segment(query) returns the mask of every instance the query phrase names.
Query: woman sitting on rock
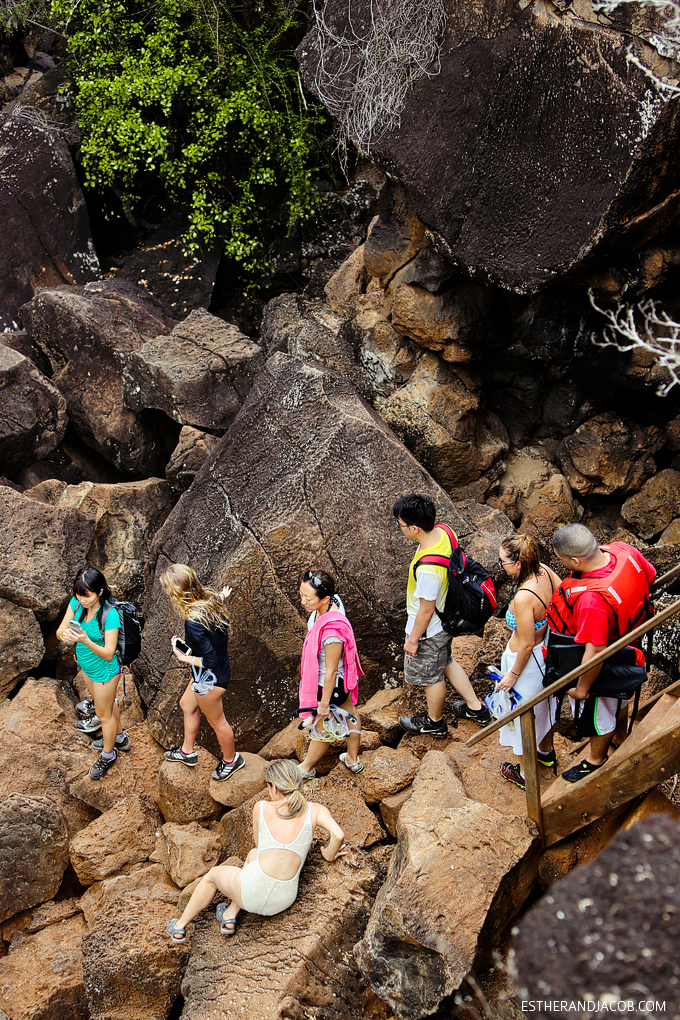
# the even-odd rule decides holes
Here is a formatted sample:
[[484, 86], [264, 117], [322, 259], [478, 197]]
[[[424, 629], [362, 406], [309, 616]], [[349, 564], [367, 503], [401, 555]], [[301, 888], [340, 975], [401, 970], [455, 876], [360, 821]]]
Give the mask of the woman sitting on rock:
[[[347, 720], [350, 731], [347, 741], [347, 751], [340, 755], [340, 760], [352, 773], [359, 773], [364, 768], [358, 757], [361, 728], [360, 718], [351, 712], [358, 699], [358, 675], [363, 675], [357, 652], [353, 630], [346, 616], [342, 601], [337, 593], [333, 576], [321, 570], [308, 570], [303, 574], [299, 592], [302, 606], [309, 614], [308, 633], [303, 646], [301, 662], [300, 715], [309, 715], [313, 710], [321, 720], [329, 717], [331, 704], [349, 712]], [[315, 766], [326, 752], [329, 743], [312, 737], [304, 760], [299, 766], [302, 777], [307, 779], [316, 777]]]
[[300, 790], [303, 780], [295, 763], [286, 759], [270, 763], [263, 773], [268, 788], [269, 802], [260, 801], [253, 806], [253, 831], [256, 847], [248, 853], [244, 867], [221, 865], [212, 868], [200, 881], [180, 918], [171, 920], [166, 929], [173, 942], [186, 943], [186, 926], [197, 914], [211, 903], [218, 890], [232, 901], [218, 905], [216, 913], [223, 934], [231, 935], [235, 933], [237, 916], [241, 909], [266, 916], [277, 914], [291, 906], [297, 897], [299, 877], [312, 842], [314, 828], [319, 825], [330, 834], [329, 844], [320, 849], [326, 861], [331, 862], [347, 853], [343, 840], [345, 834], [322, 804], [306, 801]]
[[[540, 562], [538, 544], [529, 536], [517, 534], [505, 539], [500, 545], [499, 560], [507, 575], [515, 579], [517, 583], [514, 596], [506, 613], [506, 622], [513, 632], [501, 659], [502, 678], [499, 682], [500, 688], [506, 691], [513, 689], [525, 700], [542, 690], [545, 667], [542, 647], [547, 629], [544, 613], [555, 589], [560, 583], [560, 577], [546, 565]], [[552, 696], [534, 707], [538, 762], [549, 768], [556, 768], [557, 758], [551, 743], [556, 700]], [[523, 749], [520, 729], [518, 723], [514, 726], [504, 726], [499, 731], [500, 744], [511, 746], [515, 754], [522, 757]], [[503, 762], [500, 770], [505, 779], [525, 790], [525, 781], [521, 764]]]
[[177, 646], [178, 638], [174, 634], [171, 640], [172, 651], [178, 660], [193, 667], [194, 674], [179, 702], [184, 716], [184, 733], [181, 745], [164, 753], [165, 759], [192, 767], [197, 764], [198, 756], [194, 746], [200, 724], [202, 711], [216, 735], [222, 750], [222, 759], [212, 774], [212, 779], [220, 783], [245, 766], [245, 759], [235, 751], [233, 730], [225, 718], [222, 701], [231, 677], [231, 668], [228, 652], [229, 620], [224, 602], [232, 590], [226, 587], [219, 593], [202, 585], [193, 569], [185, 565], [175, 564], [167, 569], [161, 577], [161, 583], [179, 616], [184, 620], [185, 640], [189, 649], [186, 653]]
[[93, 699], [95, 716], [76, 724], [77, 728], [85, 732], [94, 732], [101, 727], [102, 739], [93, 742], [93, 748], [101, 752], [89, 773], [91, 778], [100, 780], [116, 760], [118, 751], [129, 751], [131, 746], [128, 737], [122, 730], [118, 706], [115, 698], [120, 675], [120, 667], [116, 651], [121, 620], [116, 608], [106, 603], [112, 596], [104, 575], [97, 568], [85, 567], [78, 572], [73, 587], [73, 594], [65, 614], [57, 630], [57, 638], [75, 647], [77, 664], [84, 674], [85, 683]]

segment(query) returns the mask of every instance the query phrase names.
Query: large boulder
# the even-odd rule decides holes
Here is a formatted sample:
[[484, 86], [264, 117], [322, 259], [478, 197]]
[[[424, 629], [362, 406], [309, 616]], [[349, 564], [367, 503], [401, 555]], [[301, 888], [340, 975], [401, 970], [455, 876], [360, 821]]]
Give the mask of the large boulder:
[[143, 572], [153, 536], [170, 512], [173, 502], [168, 481], [158, 478], [147, 478], [143, 480], [100, 485], [87, 481], [65, 488], [55, 505], [59, 508], [76, 507], [93, 518], [96, 524], [93, 540], [87, 556], [87, 564], [103, 571], [109, 584], [119, 598], [132, 600], [141, 606], [143, 599]]
[[[628, 498], [621, 507], [621, 515], [641, 538], [649, 540], [667, 527], [680, 512], [680, 472], [670, 468], [659, 472], [645, 482], [639, 492]], [[666, 535], [665, 542], [672, 541], [673, 537]]]
[[3, 380], [2, 399], [0, 403], [0, 459], [6, 469], [19, 467], [45, 457], [55, 449], [63, 438], [68, 422], [66, 411], [66, 402], [59, 391], [36, 367], [27, 357], [0, 344], [0, 371]]
[[[408, 491], [428, 492], [469, 552], [496, 573], [498, 541], [512, 529], [503, 514], [470, 503], [457, 508], [342, 376], [279, 353], [266, 364], [235, 421], [154, 539], [151, 552], [143, 648], [135, 666], [152, 733], [165, 747], [178, 742], [183, 731], [178, 701], [187, 676], [171, 654], [169, 640], [176, 627], [175, 614], [159, 583], [160, 574], [173, 562], [189, 562], [204, 582], [219, 588], [227, 582], [235, 588], [228, 605], [233, 627], [230, 649], [234, 677], [224, 703], [240, 749], [257, 749], [287, 721], [290, 704], [296, 699], [299, 656], [307, 626], [298, 607], [300, 577], [304, 569], [314, 565], [334, 572], [356, 634], [366, 676], [360, 684], [364, 698], [382, 685], [382, 674], [394, 666], [394, 642], [403, 643], [405, 583], [413, 548], [401, 538], [390, 511], [396, 497]], [[203, 724], [200, 739], [203, 745], [215, 750], [214, 734]]]
[[212, 819], [221, 813], [221, 806], [210, 795], [209, 785], [211, 775], [218, 763], [217, 759], [200, 747], [197, 766], [190, 769], [178, 762], [162, 761], [158, 772], [156, 792], [156, 803], [166, 822], [176, 822], [181, 824]]
[[33, 612], [15, 605], [4, 599], [0, 599], [0, 632], [3, 636], [0, 652], [0, 700], [6, 698], [19, 680], [26, 676], [29, 671], [40, 664], [45, 654], [45, 649], [41, 629]]
[[180, 432], [178, 444], [172, 454], [165, 469], [166, 478], [171, 488], [176, 495], [189, 488], [198, 472], [218, 441], [217, 437], [189, 426], [183, 426]]
[[28, 498], [5, 485], [0, 490], [0, 597], [34, 611], [40, 620], [54, 619], [64, 608], [70, 594], [77, 571], [83, 566], [95, 532], [95, 519], [77, 508], [57, 508]]
[[136, 796], [129, 796], [116, 804], [71, 838], [69, 850], [71, 863], [81, 885], [90, 885], [126, 868], [147, 860], [156, 847], [156, 834], [161, 824], [158, 811]]
[[36, 346], [50, 362], [53, 382], [66, 399], [71, 425], [83, 441], [119, 469], [144, 477], [151, 474], [162, 475], [179, 430], [169, 426], [166, 416], [152, 410], [134, 412], [125, 406], [123, 395], [123, 372], [131, 354], [148, 339], [168, 333], [174, 324], [143, 290], [123, 281], [108, 280], [79, 287], [43, 289], [21, 309], [21, 320]]
[[620, 419], [610, 412], [591, 419], [580, 426], [560, 444], [558, 455], [563, 472], [571, 488], [580, 494], [608, 495], [633, 492], [639, 489], [645, 478], [654, 473], [655, 467], [652, 455], [664, 442], [659, 429], [654, 426], [643, 427], [628, 419]]
[[288, 910], [272, 917], [242, 913], [237, 938], [231, 940], [226, 951], [211, 907], [197, 918], [191, 941], [191, 954], [182, 985], [184, 1001], [182, 1020], [211, 1020], [220, 1016], [233, 1020], [276, 1020], [281, 1017], [328, 1016], [338, 1020], [357, 1020], [366, 989], [352, 957], [352, 946], [361, 936], [382, 875], [368, 854], [356, 851], [343, 861], [326, 864], [317, 848], [311, 850], [301, 876], [298, 898]]
[[[92, 780], [87, 771], [74, 778], [69, 785], [69, 793], [99, 812], [106, 812], [128, 797], [138, 797], [153, 807], [155, 800], [157, 777], [163, 758], [163, 749], [154, 741], [145, 722], [129, 727], [127, 731], [132, 747], [130, 753], [119, 753], [116, 762], [107, 774], [105, 782]], [[90, 765], [94, 756], [90, 750]]]
[[168, 822], [162, 826], [162, 832], [165, 842], [163, 865], [175, 884], [182, 889], [203, 875], [219, 861], [221, 840], [219, 834], [210, 831], [194, 821], [184, 825]]
[[13, 792], [0, 805], [0, 922], [21, 911], [52, 898], [60, 886], [68, 861], [68, 832], [65, 817], [56, 803], [47, 796], [28, 796]]
[[[629, 46], [647, 65], [656, 66], [664, 49], [662, 19], [640, 18], [635, 6], [627, 5], [604, 25], [590, 3], [554, 5], [446, 0], [426, 18], [418, 6], [412, 4], [411, 39], [403, 26], [411, 11], [388, 7], [376, 14], [368, 0], [349, 6], [346, 0], [329, 0], [322, 17], [296, 50], [306, 84], [339, 118], [355, 145], [405, 186], [421, 221], [433, 232], [438, 247], [453, 261], [520, 293], [531, 292], [589, 259], [606, 257], [624, 240], [638, 244], [671, 222], [678, 205], [678, 169], [674, 157], [680, 129], [672, 93], [628, 60]], [[385, 41], [397, 37], [404, 51], [395, 44], [392, 59], [385, 59]], [[393, 105], [401, 87], [404, 98], [399, 108]]]
[[502, 815], [492, 808], [468, 799], [452, 759], [441, 751], [431, 751], [424, 758], [409, 800], [401, 808], [397, 822], [398, 844], [392, 858], [387, 880], [378, 894], [364, 938], [353, 950], [360, 967], [376, 993], [404, 1020], [417, 1020], [435, 1011], [443, 999], [457, 989], [478, 958], [482, 961], [529, 894], [537, 874], [538, 842], [533, 825], [525, 817]]
[[175, 913], [179, 891], [160, 864], [151, 864], [105, 880], [89, 888], [80, 901], [88, 929], [82, 940], [83, 971], [91, 1020], [157, 1020], [167, 1016], [180, 991], [180, 982], [186, 954], [170, 943], [165, 930], [166, 924]]
[[0, 801], [15, 793], [28, 797], [49, 798], [59, 807], [65, 816], [70, 837], [87, 825], [95, 816], [95, 811], [69, 792], [69, 784], [75, 776], [84, 775], [94, 760], [89, 738], [75, 729], [77, 717], [74, 707], [65, 695], [57, 681], [47, 678], [38, 680], [29, 677], [14, 697], [0, 703]]
[[191, 312], [185, 321], [175, 326], [169, 336], [149, 340], [131, 355], [125, 374], [125, 398], [128, 408], [139, 411], [149, 408], [157, 408], [182, 425], [203, 429], [225, 430], [236, 415], [264, 362], [261, 348], [242, 334], [236, 327], [210, 314], [203, 308]]
[[0, 253], [0, 332], [17, 327], [18, 309], [32, 298], [38, 287], [52, 287], [62, 284], [80, 284], [100, 278], [99, 263], [92, 243], [86, 206], [66, 140], [37, 113], [35, 117], [17, 112], [0, 120], [0, 149], [3, 153], [3, 172], [0, 184], [0, 220], [3, 224], [3, 243]]
[[83, 972], [81, 945], [86, 928], [83, 915], [79, 913], [73, 917], [51, 925], [28, 937], [22, 939], [2, 961], [2, 979], [0, 983], [0, 1017], [15, 1020], [78, 1020], [89, 1015]]

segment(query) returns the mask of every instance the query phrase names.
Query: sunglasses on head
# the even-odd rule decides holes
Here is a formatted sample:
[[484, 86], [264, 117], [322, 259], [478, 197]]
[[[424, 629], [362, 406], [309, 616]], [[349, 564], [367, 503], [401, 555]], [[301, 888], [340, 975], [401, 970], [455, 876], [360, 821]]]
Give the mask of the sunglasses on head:
[[303, 576], [303, 582], [311, 584], [313, 588], [318, 589], [324, 587], [324, 581], [320, 574], [314, 572], [308, 569]]

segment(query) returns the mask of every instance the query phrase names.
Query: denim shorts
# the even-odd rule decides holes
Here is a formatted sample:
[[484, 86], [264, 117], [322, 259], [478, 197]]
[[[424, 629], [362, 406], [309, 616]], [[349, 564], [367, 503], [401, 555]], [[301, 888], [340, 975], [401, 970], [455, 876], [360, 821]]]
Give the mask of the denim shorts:
[[404, 678], [406, 683], [424, 687], [436, 684], [444, 679], [444, 671], [450, 657], [452, 635], [442, 631], [429, 638], [422, 637], [418, 644], [418, 650], [416, 658], [405, 654], [404, 661]]

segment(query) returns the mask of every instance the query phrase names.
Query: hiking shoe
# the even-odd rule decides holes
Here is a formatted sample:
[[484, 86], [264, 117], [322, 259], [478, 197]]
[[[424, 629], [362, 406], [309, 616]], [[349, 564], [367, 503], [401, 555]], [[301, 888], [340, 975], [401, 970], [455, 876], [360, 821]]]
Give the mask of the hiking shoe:
[[464, 699], [453, 703], [452, 709], [455, 716], [460, 719], [466, 719], [477, 722], [482, 728], [492, 722], [493, 718], [488, 708], [484, 705], [478, 710], [470, 709]]
[[411, 734], [415, 734], [430, 735], [440, 739], [445, 738], [448, 734], [448, 728], [446, 722], [443, 718], [436, 722], [432, 721], [427, 712], [414, 716], [399, 716], [399, 725], [407, 732]]
[[198, 755], [196, 751], [188, 753], [183, 752], [180, 744], [179, 746], [163, 753], [165, 760], [170, 761], [179, 762], [190, 767], [194, 767], [198, 761]]
[[89, 770], [89, 774], [92, 779], [98, 780], [105, 776], [108, 770], [117, 760], [117, 755], [112, 759], [105, 759], [102, 752], [94, 764]]
[[598, 765], [593, 764], [586, 760], [581, 761], [570, 769], [562, 773], [562, 778], [568, 782], [574, 783], [587, 776], [602, 767], [607, 759]]
[[[125, 733], [123, 741], [119, 742], [116, 738], [115, 749], [117, 751], [129, 752], [131, 749], [131, 744], [128, 736]], [[104, 748], [103, 743], [103, 737], [93, 740], [91, 747], [97, 751], [103, 751]]]
[[222, 759], [212, 774], [211, 778], [217, 782], [223, 781], [227, 779], [234, 773], [244, 767], [246, 763], [244, 757], [237, 752], [232, 762], [229, 763]]
[[95, 714], [94, 703], [94, 699], [87, 699], [80, 702], [76, 705], [76, 710], [81, 718], [88, 718]]
[[525, 779], [522, 775], [518, 764], [513, 764], [509, 762], [503, 762], [500, 767], [500, 771], [503, 777], [509, 782], [517, 786], [522, 790], [526, 789]]
[[557, 763], [557, 756], [553, 747], [549, 752], [542, 752], [538, 749], [536, 753], [538, 762], [545, 767], [556, 769]]
[[81, 732], [88, 734], [95, 733], [102, 728], [99, 718], [94, 714], [90, 716], [90, 717], [78, 720], [75, 725], [75, 728]]

